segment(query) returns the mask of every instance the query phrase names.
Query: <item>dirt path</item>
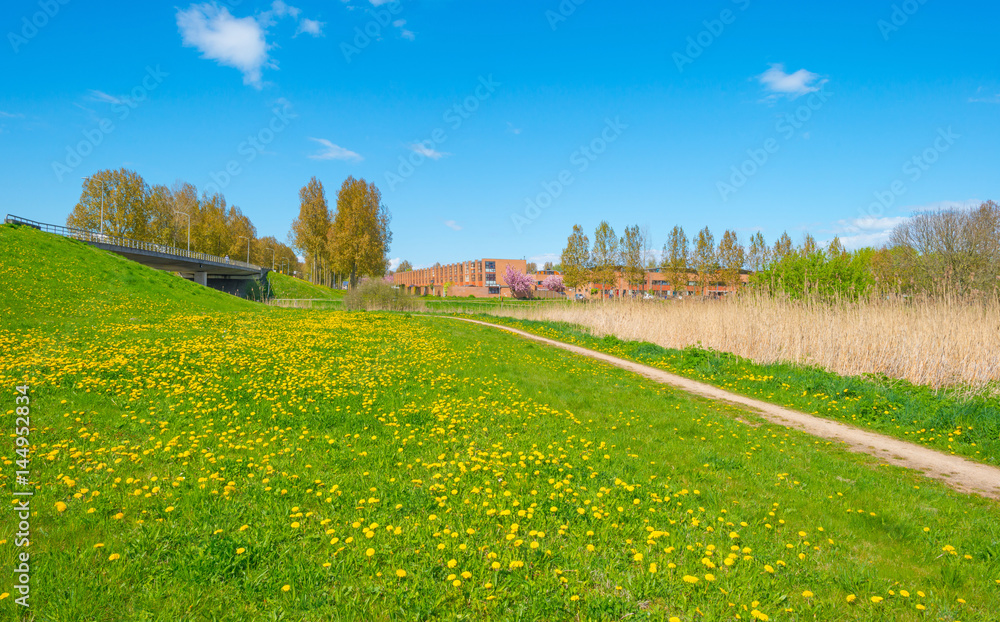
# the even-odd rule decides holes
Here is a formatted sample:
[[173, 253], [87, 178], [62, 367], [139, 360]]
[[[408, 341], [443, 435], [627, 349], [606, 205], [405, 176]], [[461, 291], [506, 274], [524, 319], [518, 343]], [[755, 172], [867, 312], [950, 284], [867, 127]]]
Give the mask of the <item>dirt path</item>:
[[961, 492], [978, 494], [1000, 500], [1000, 468], [977, 463], [955, 456], [834, 421], [810, 415], [744, 396], [666, 372], [662, 370], [577, 346], [549, 339], [509, 327], [470, 319], [448, 317], [453, 319], [503, 330], [637, 373], [659, 383], [673, 386], [690, 393], [711, 399], [729, 402], [746, 407], [773, 423], [802, 431], [814, 436], [845, 443], [850, 451], [872, 455], [887, 463], [915, 470], [928, 477], [936, 479]]

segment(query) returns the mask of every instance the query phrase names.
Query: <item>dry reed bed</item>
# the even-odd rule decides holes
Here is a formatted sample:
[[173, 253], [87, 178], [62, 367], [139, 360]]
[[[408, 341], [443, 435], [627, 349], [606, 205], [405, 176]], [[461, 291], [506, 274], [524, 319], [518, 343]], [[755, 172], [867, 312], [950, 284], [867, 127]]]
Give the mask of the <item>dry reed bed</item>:
[[1000, 380], [1000, 304], [995, 300], [983, 303], [970, 303], [948, 300], [842, 302], [836, 303], [804, 302], [747, 296], [719, 301], [609, 301], [586, 304], [550, 305], [529, 309], [490, 310], [491, 314], [523, 319], [566, 322], [586, 327], [596, 336], [613, 335], [621, 339], [648, 341], [671, 349], [695, 345], [733, 353], [759, 363], [790, 362], [814, 365], [841, 375], [879, 374], [937, 388], [958, 386], [994, 393]]

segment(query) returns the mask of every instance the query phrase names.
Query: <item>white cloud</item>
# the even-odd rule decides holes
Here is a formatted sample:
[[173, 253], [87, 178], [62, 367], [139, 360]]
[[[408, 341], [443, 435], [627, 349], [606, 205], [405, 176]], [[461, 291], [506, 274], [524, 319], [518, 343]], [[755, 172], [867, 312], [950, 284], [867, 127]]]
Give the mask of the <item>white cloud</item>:
[[538, 255], [532, 256], [528, 258], [529, 261], [537, 263], [540, 270], [546, 262], [551, 262], [554, 264], [560, 263], [561, 259], [560, 255], [553, 253], [546, 253]]
[[818, 90], [828, 81], [817, 74], [801, 69], [790, 74], [785, 72], [784, 64], [773, 64], [763, 73], [758, 78], [759, 82], [771, 93], [770, 98], [775, 98], [783, 96], [787, 96], [793, 99]]
[[275, 15], [280, 18], [287, 15], [293, 18], [297, 18], [301, 12], [299, 8], [291, 6], [286, 3], [282, 0], [275, 0], [272, 4], [272, 10]]
[[316, 37], [322, 36], [322, 29], [325, 24], [326, 23], [306, 18], [304, 18], [299, 22], [299, 26], [296, 34], [306, 33]]
[[455, 231], [459, 231], [462, 230], [462, 226], [459, 225], [456, 221], [452, 220], [444, 221], [445, 226]]
[[445, 156], [452, 155], [448, 153], [438, 151], [432, 147], [428, 146], [424, 143], [414, 143], [408, 146], [410, 150], [433, 160], [438, 160]]
[[410, 41], [415, 41], [415, 34], [413, 31], [406, 29], [401, 29], [401, 37]]
[[389, 271], [395, 271], [398, 267], [401, 262], [401, 258], [397, 257], [398, 258], [391, 258], [389, 261]]
[[508, 121], [507, 124], [508, 128], [507, 129], [508, 132], [516, 135], [520, 135], [521, 134], [523, 130], [520, 128], [516, 128], [512, 123]]
[[198, 4], [177, 12], [177, 23], [185, 46], [197, 48], [205, 58], [214, 60], [220, 64], [238, 69], [243, 73], [245, 84], [261, 88], [262, 68], [266, 66], [273, 67], [273, 62], [269, 60], [264, 27], [253, 17], [235, 18], [226, 8], [211, 4]]
[[316, 138], [309, 139], [320, 144], [324, 147], [320, 152], [309, 156], [310, 159], [321, 160], [333, 160], [356, 161], [364, 160], [362, 156], [354, 152], [339, 146], [326, 139]]
[[0, 118], [6, 118], [17, 119], [24, 118], [24, 115], [19, 113], [9, 113], [4, 111], [0, 111]]

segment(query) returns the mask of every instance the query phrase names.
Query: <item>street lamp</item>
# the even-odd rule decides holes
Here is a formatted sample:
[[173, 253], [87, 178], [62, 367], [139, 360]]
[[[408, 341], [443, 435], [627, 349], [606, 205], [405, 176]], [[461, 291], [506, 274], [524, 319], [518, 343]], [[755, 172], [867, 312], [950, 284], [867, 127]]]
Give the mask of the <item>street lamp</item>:
[[187, 250], [190, 254], [190, 217], [189, 213], [184, 212], [176, 210], [174, 210], [174, 213], [178, 213], [186, 216], [188, 225], [187, 228]]
[[250, 238], [246, 236], [239, 236], [240, 239], [247, 239], [248, 242], [247, 259], [246, 263], [250, 263]]
[[[103, 239], [104, 225], [104, 200], [105, 196], [104, 185], [104, 180], [97, 181], [101, 186], [101, 204], [100, 227], [100, 233]], [[85, 179], [89, 181], [91, 179], [88, 177], [83, 177], [80, 179]]]

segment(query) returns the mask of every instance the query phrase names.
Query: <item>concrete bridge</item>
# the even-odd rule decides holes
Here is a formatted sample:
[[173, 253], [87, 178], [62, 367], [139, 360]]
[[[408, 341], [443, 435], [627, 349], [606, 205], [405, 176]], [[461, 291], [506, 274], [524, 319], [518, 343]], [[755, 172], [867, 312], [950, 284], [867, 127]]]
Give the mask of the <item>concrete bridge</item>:
[[74, 228], [42, 223], [7, 214], [5, 222], [27, 226], [43, 231], [79, 240], [96, 247], [122, 256], [153, 268], [177, 273], [202, 285], [242, 297], [247, 297], [256, 284], [260, 284], [262, 297], [266, 297], [268, 290], [266, 275], [269, 269], [244, 262], [168, 246]]

